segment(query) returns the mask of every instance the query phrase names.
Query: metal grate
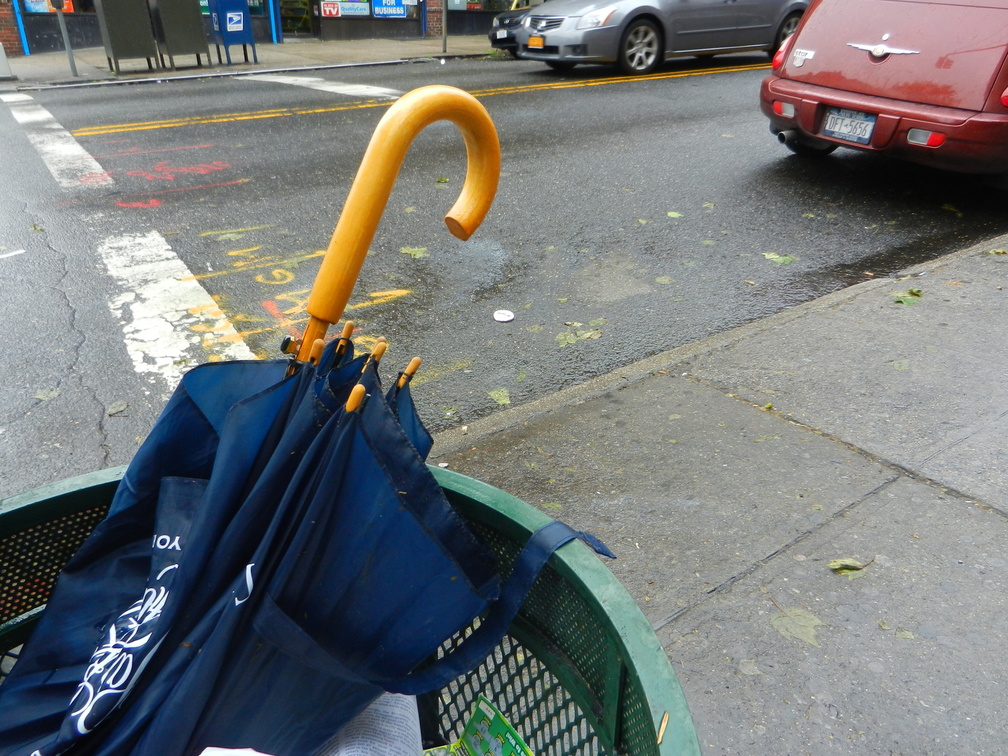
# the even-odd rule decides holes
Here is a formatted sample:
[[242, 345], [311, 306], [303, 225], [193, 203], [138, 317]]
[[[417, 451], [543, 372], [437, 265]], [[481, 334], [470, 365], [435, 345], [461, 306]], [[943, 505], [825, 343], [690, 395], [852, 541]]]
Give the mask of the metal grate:
[[552, 17], [532, 16], [530, 19], [530, 27], [536, 31], [541, 32], [550, 31], [559, 28], [564, 21], [564, 17]]
[[[448, 742], [459, 737], [480, 693], [490, 699], [538, 756], [577, 756], [654, 754], [658, 752], [648, 706], [637, 686], [630, 684], [614, 643], [588, 603], [548, 565], [535, 583], [510, 634], [478, 668], [437, 693], [420, 709], [437, 714], [424, 723], [427, 737], [433, 742]], [[520, 546], [497, 531], [477, 521], [469, 524], [498, 557], [503, 575], [509, 574]], [[476, 623], [444, 644], [439, 656], [457, 647], [480, 623]], [[609, 733], [599, 732], [597, 723], [609, 721]]]
[[74, 512], [0, 538], [0, 625], [43, 605], [47, 600], [61, 569], [105, 515], [108, 506], [98, 506], [79, 512]]
[[[488, 696], [537, 756], [572, 756], [604, 753], [597, 737], [586, 716], [557, 678], [536, 656], [511, 636], [506, 636], [491, 655], [475, 670], [436, 694], [436, 728], [441, 741], [449, 741], [459, 738], [480, 694]], [[445, 645], [457, 645], [457, 640]]]

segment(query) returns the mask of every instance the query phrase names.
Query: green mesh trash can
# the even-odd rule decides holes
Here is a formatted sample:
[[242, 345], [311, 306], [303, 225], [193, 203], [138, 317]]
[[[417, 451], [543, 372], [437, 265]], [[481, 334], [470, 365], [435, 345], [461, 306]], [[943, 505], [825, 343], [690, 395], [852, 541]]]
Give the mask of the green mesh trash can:
[[[439, 691], [418, 699], [425, 740], [441, 744], [458, 738], [480, 694], [490, 699], [538, 756], [699, 754], [699, 747], [686, 701], [661, 645], [635, 602], [592, 552], [576, 541], [558, 550], [538, 579], [506, 637], [478, 668]], [[19, 647], [29, 635], [61, 569], [106, 512], [124, 469], [114, 468], [63, 481], [0, 501], [0, 684], [16, 660]], [[431, 468], [449, 500], [499, 558], [505, 576], [525, 540], [550, 518], [518, 499], [488, 485], [445, 469]], [[444, 644], [444, 651], [463, 641], [470, 628]]]

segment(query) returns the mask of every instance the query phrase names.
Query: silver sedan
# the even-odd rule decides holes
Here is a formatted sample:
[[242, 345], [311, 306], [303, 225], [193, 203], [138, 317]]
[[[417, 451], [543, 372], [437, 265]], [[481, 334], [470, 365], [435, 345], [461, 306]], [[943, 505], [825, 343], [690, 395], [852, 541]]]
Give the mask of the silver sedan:
[[772, 54], [795, 29], [808, 3], [802, 0], [549, 0], [529, 13], [515, 34], [518, 57], [542, 61], [556, 69], [569, 69], [580, 63], [616, 63], [626, 74], [645, 74], [651, 72], [665, 59], [670, 57], [756, 50], [765, 50]]

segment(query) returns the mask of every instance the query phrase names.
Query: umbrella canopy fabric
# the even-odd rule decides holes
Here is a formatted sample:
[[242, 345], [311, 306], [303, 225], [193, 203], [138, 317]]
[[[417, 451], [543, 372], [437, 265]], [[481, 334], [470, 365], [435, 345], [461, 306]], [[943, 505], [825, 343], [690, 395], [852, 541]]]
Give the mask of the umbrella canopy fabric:
[[[64, 570], [31, 641], [0, 692], [0, 746], [52, 735], [54, 722], [65, 720], [58, 750], [95, 726], [136, 682], [138, 674], [183, 610], [190, 609], [192, 595], [206, 574], [203, 568], [216, 553], [215, 544], [248, 492], [273, 458], [272, 475], [289, 475], [316, 430], [345, 398], [363, 363], [363, 358], [335, 360], [336, 341], [324, 356], [330, 369], [321, 377], [310, 365], [295, 364], [285, 361], [215, 363], [195, 368], [184, 378], [126, 472], [107, 516]], [[194, 529], [201, 537], [190, 542], [185, 536]], [[195, 505], [206, 495], [213, 506]], [[177, 569], [167, 569], [184, 552]]]
[[[408, 435], [399, 420], [415, 418], [407, 391], [389, 393], [398, 406], [394, 412], [379, 381], [376, 361], [350, 357], [332, 368], [324, 355], [319, 370], [303, 365], [293, 376], [281, 376], [278, 365], [241, 371], [231, 363], [193, 370], [180, 386], [127, 477], [112, 513], [72, 562], [36, 635], [0, 693], [0, 753], [182, 754], [197, 753], [205, 746], [249, 747], [272, 754], [309, 754], [385, 689], [411, 693], [437, 688], [478, 662], [501, 637], [549, 552], [578, 535], [562, 525], [534, 538], [501, 595], [493, 557], [452, 510], [417, 451], [426, 432]], [[415, 668], [489, 607], [485, 623], [454, 655], [416, 673]], [[369, 397], [357, 411], [344, 411], [341, 403], [357, 375]], [[246, 390], [229, 392], [214, 386], [213, 372], [240, 379]], [[183, 444], [195, 427], [212, 439]], [[236, 402], [225, 411], [211, 397]]]

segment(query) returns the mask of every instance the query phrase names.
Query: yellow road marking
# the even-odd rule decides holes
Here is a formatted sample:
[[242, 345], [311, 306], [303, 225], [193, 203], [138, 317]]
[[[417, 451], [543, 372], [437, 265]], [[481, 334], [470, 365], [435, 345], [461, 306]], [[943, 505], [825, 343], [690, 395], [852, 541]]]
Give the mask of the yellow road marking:
[[271, 223], [270, 225], [255, 226], [246, 228], [226, 230], [222, 230], [202, 232], [198, 235], [202, 237], [209, 236], [225, 235], [229, 234], [244, 233], [249, 231], [265, 229], [273, 227]]
[[248, 271], [267, 267], [280, 268], [287, 266], [295, 266], [300, 263], [324, 255], [326, 251], [322, 250], [283, 260], [279, 260], [268, 256], [256, 259], [249, 262], [240, 261], [232, 264], [232, 267], [222, 270], [192, 275], [185, 280], [199, 280], [237, 273], [244, 273]]
[[[205, 116], [195, 116], [157, 121], [102, 125], [82, 128], [72, 132], [73, 137], [82, 137], [233, 122], [320, 114], [379, 107], [388, 107], [391, 103], [387, 101], [360, 101], [325, 107], [277, 109]], [[571, 81], [563, 81], [511, 86], [471, 91], [472, 95], [478, 98], [541, 91], [599, 86], [718, 74], [763, 70], [769, 68], [769, 64], [750, 64], [715, 69], [693, 70], [659, 73], [641, 76], [621, 76]]]

